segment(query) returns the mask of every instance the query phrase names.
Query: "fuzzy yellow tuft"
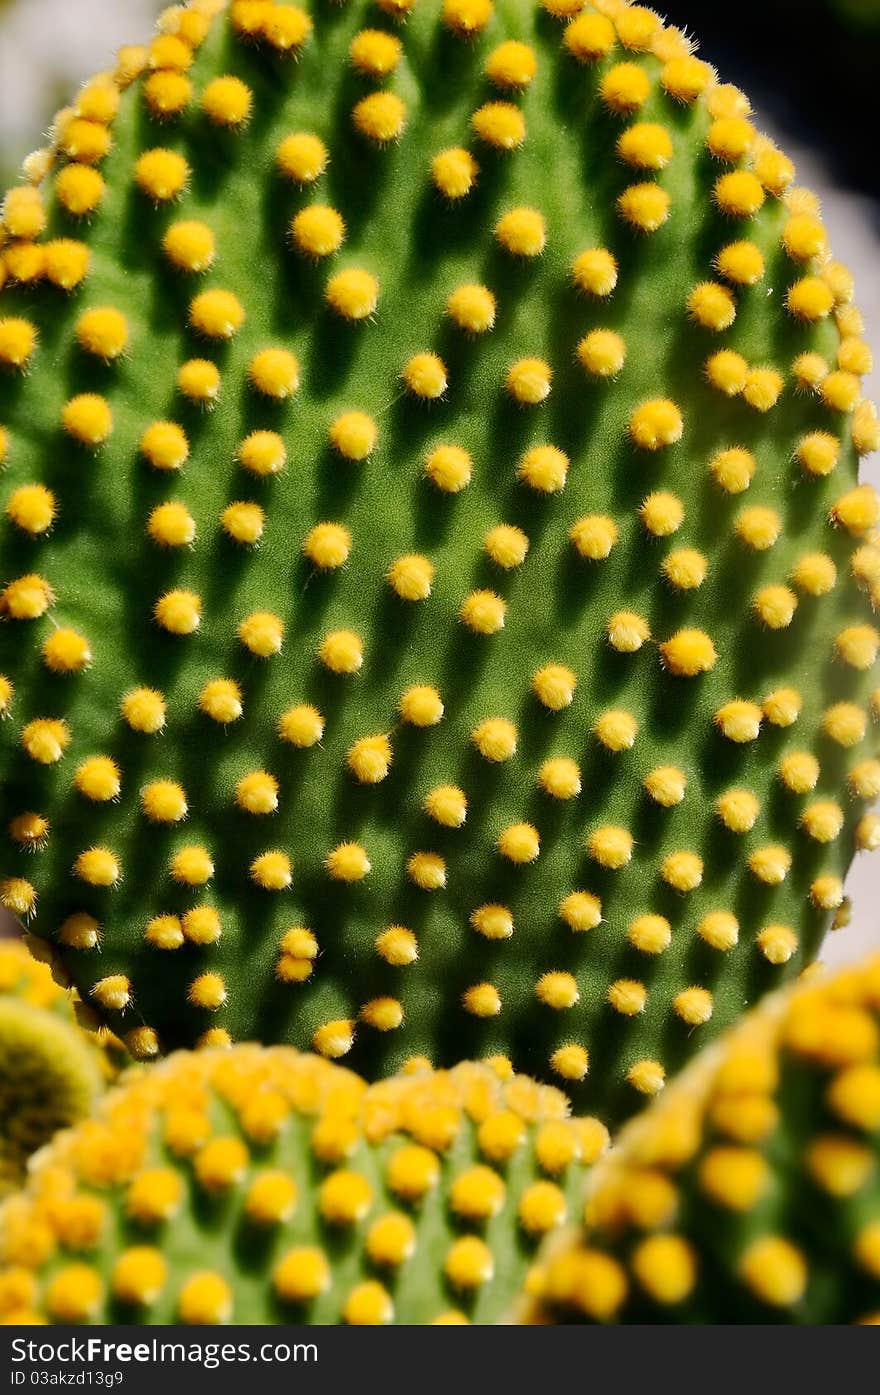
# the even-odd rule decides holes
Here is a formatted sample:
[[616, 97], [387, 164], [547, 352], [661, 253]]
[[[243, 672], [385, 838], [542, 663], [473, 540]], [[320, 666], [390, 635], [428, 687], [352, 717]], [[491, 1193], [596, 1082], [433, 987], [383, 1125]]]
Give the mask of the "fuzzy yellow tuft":
[[510, 103], [496, 101], [486, 103], [476, 110], [471, 119], [471, 126], [476, 136], [486, 144], [500, 151], [508, 152], [519, 148], [526, 139], [526, 125], [519, 108]]
[[709, 672], [715, 667], [718, 657], [714, 644], [708, 635], [699, 630], [682, 630], [660, 645], [660, 654], [665, 667], [676, 676], [693, 677]]
[[176, 152], [168, 149], [156, 148], [139, 155], [134, 168], [134, 175], [137, 185], [145, 195], [156, 203], [168, 203], [180, 196], [188, 181], [190, 172], [186, 160]]
[[353, 121], [358, 131], [364, 138], [377, 145], [385, 145], [400, 138], [406, 126], [406, 107], [400, 97], [388, 90], [371, 94], [361, 99], [355, 106], [353, 112]]
[[675, 403], [667, 399], [658, 399], [643, 403], [631, 416], [629, 426], [630, 434], [634, 444], [645, 450], [654, 451], [673, 445], [681, 440], [684, 432], [684, 423], [681, 412]]
[[471, 334], [477, 335], [485, 333], [494, 326], [496, 314], [496, 303], [494, 295], [484, 286], [475, 282], [458, 286], [448, 297], [446, 307], [448, 316], [461, 328]]
[[437, 400], [445, 394], [448, 386], [447, 370], [443, 361], [433, 352], [423, 352], [415, 355], [406, 363], [402, 375], [405, 386], [414, 397], [428, 401]]
[[679, 530], [685, 520], [685, 506], [676, 494], [672, 494], [667, 490], [655, 490], [653, 494], [648, 494], [639, 510], [639, 517], [649, 533], [656, 537], [670, 537]]
[[452, 202], [462, 199], [471, 191], [479, 171], [476, 161], [468, 151], [459, 147], [454, 147], [439, 152], [431, 161], [431, 172], [433, 181], [439, 192]]

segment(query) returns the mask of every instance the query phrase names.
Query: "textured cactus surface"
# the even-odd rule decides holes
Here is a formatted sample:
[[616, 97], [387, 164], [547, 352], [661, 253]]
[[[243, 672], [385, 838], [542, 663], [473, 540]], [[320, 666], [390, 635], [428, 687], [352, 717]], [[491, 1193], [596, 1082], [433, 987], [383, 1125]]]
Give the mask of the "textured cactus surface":
[[789, 990], [748, 1017], [623, 1132], [608, 1166], [592, 1174], [585, 1229], [578, 1243], [569, 1238], [532, 1272], [534, 1312], [541, 1320], [706, 1323], [879, 1323], [880, 1311], [880, 957], [875, 956], [857, 968]]
[[512, 1073], [506, 1063], [459, 1066], [444, 1074], [424, 1066], [371, 1087], [340, 1066], [284, 1048], [245, 1047], [175, 1056], [108, 1094], [95, 1118], [64, 1134], [37, 1160], [26, 1191], [9, 1199], [1, 1213], [0, 1311], [10, 1323], [30, 1320], [216, 1323], [495, 1321], [515, 1299], [540, 1238], [561, 1224], [583, 1191], [585, 1169], [607, 1147], [607, 1130], [595, 1119], [571, 1119], [563, 1093]]
[[47, 967], [33, 959], [20, 943], [0, 941], [0, 1194], [23, 1182], [28, 1158], [57, 1132], [87, 1115], [104, 1087], [109, 1064], [96, 1043], [77, 1027], [70, 995], [54, 983]]
[[387, 0], [300, 8], [242, 0], [167, 11], [162, 35], [85, 88], [5, 203], [0, 335], [2, 490], [2, 900], [54, 947], [83, 996], [137, 1054], [245, 1037], [309, 1046], [378, 1077], [419, 1052], [441, 1065], [499, 1050], [603, 1114], [631, 1110], [715, 1030], [810, 959], [841, 899], [852, 852], [880, 839], [865, 803], [880, 790], [872, 724], [876, 495], [857, 481], [858, 457], [877, 446], [876, 414], [860, 388], [870, 361], [848, 271], [831, 259], [815, 199], [795, 186], [792, 164], [753, 128], [747, 103], [644, 7], [570, 0]]

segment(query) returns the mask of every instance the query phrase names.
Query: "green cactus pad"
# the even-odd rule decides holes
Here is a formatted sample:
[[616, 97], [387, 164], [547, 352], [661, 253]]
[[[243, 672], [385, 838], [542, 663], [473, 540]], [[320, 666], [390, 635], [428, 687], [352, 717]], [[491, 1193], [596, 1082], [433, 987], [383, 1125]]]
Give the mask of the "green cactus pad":
[[108, 1094], [95, 1118], [62, 1136], [42, 1154], [26, 1191], [10, 1199], [0, 1214], [0, 1312], [9, 1322], [28, 1321], [41, 1314], [53, 1321], [403, 1323], [497, 1321], [523, 1284], [540, 1238], [561, 1225], [582, 1194], [585, 1170], [607, 1146], [608, 1132], [596, 1119], [571, 1119], [562, 1092], [510, 1073], [507, 1063], [464, 1065], [436, 1074], [425, 1065], [369, 1088], [348, 1070], [288, 1048], [242, 1047], [173, 1057]]
[[105, 1086], [110, 1064], [97, 1045], [76, 1025], [72, 997], [53, 982], [48, 968], [31, 957], [22, 944], [0, 941], [0, 1194], [22, 1184], [28, 1159], [60, 1129], [70, 1126], [88, 1114]]
[[709, 1323], [877, 1324], [880, 1316], [880, 960], [876, 955], [858, 967], [784, 992], [756, 1010], [623, 1131], [612, 1156], [589, 1178], [586, 1227], [579, 1238], [551, 1244], [532, 1276], [527, 1316], [531, 1320]]
[[831, 260], [814, 198], [793, 186], [792, 164], [753, 129], [746, 102], [643, 7], [515, 0], [397, 0], [300, 9], [245, 0], [168, 11], [161, 36], [85, 89], [5, 204], [0, 350], [3, 487], [0, 766], [5, 784], [2, 899], [53, 945], [82, 994], [138, 1055], [227, 1038], [310, 1045], [377, 1078], [417, 1053], [440, 1065], [492, 1052], [571, 1088], [580, 1106], [625, 1114], [712, 1033], [810, 959], [837, 908], [852, 853], [880, 839], [863, 803], [880, 789], [870, 711], [876, 636], [867, 595], [880, 576], [874, 491], [857, 483], [858, 456], [877, 446], [876, 415], [860, 384], [871, 363], [847, 270]]

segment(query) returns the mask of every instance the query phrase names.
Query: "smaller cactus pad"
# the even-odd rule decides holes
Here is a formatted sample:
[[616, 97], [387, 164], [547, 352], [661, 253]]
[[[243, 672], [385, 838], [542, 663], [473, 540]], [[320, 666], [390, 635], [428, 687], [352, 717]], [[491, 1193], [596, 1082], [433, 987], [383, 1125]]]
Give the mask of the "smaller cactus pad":
[[442, 1067], [499, 1051], [607, 1118], [637, 1109], [702, 1042], [811, 959], [840, 901], [853, 852], [880, 844], [875, 688], [878, 501], [857, 470], [878, 439], [876, 411], [862, 390], [871, 362], [849, 272], [832, 258], [815, 196], [795, 185], [793, 164], [755, 129], [748, 102], [651, 11], [619, 0], [351, 0], [346, 5], [200, 1], [165, 13], [160, 35], [83, 89], [3, 204], [0, 306], [0, 727], [0, 899], [51, 945], [84, 998], [139, 1057], [226, 1037], [315, 1048], [378, 1080], [418, 1053]]
[[571, 1119], [562, 1092], [512, 1073], [508, 1063], [464, 1064], [442, 1074], [416, 1062], [409, 1072], [369, 1088], [349, 1070], [290, 1049], [244, 1046], [175, 1056], [135, 1077], [105, 1098], [95, 1118], [64, 1134], [42, 1155], [25, 1192], [10, 1199], [0, 1213], [0, 1310], [9, 1321], [164, 1323], [355, 1323], [493, 1322], [505, 1312], [521, 1286], [539, 1240], [578, 1208], [586, 1168], [607, 1147], [608, 1133], [596, 1119]]
[[586, 1227], [580, 1240], [554, 1247], [532, 1278], [534, 1310], [542, 1321], [835, 1324], [880, 1322], [880, 955], [859, 967], [792, 989], [766, 1004], [687, 1070], [666, 1095], [624, 1131], [608, 1163], [591, 1178]]
[[50, 1140], [58, 1130], [70, 1126], [88, 1114], [103, 1089], [110, 1066], [100, 1047], [77, 1026], [71, 996], [53, 982], [47, 966], [32, 959], [21, 943], [0, 941], [0, 1194], [23, 1183], [28, 1158]]

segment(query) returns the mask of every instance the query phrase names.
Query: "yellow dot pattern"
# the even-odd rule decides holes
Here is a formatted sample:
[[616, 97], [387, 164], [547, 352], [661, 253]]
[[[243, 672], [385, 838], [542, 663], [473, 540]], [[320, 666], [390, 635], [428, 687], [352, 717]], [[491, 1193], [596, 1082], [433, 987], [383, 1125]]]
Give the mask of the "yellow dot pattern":
[[[877, 447], [876, 411], [861, 391], [871, 360], [849, 273], [831, 258], [818, 210], [785, 157], [750, 125], [747, 102], [640, 5], [551, 5], [513, 41], [487, 2], [353, 7], [331, 31], [296, 6], [240, 0], [223, 15], [203, 0], [58, 115], [50, 145], [3, 204], [0, 256], [0, 455], [4, 464], [0, 637], [0, 744], [6, 789], [0, 900], [59, 950], [84, 999], [144, 1055], [215, 1038], [283, 1037], [380, 1074], [415, 1053], [445, 1060], [495, 1050], [622, 1113], [640, 1104], [697, 1045], [814, 954], [853, 853], [880, 842], [858, 767], [874, 755], [878, 499], [858, 478], [858, 458]], [[442, 132], [424, 121], [422, 51], [441, 30], [453, 100]], [[621, 1014], [610, 991], [619, 981], [645, 985], [643, 1009]], [[557, 84], [596, 138], [556, 125]], [[795, 754], [816, 761], [815, 783], [780, 775]], [[75, 915], [92, 916], [100, 937], [65, 938]], [[212, 25], [232, 29], [221, 63], [206, 37]], [[708, 917], [735, 918], [739, 934], [700, 932]], [[487, 79], [478, 96], [464, 75], [475, 58]], [[31, 814], [48, 822], [36, 837], [19, 820]]]
[[[27, 1187], [0, 1207], [0, 1316], [4, 1322], [181, 1322], [185, 1324], [268, 1322], [426, 1323], [454, 1308], [468, 1321], [495, 1322], [513, 1302], [541, 1241], [576, 1211], [586, 1172], [608, 1147], [608, 1131], [594, 1118], [571, 1118], [562, 1092], [513, 1073], [508, 1062], [464, 1064], [442, 1073], [415, 1059], [403, 1073], [371, 1087], [347, 1070], [288, 1048], [241, 1046], [174, 1056], [108, 1094], [94, 1116], [44, 1151]], [[208, 1234], [200, 1230], [198, 1215], [206, 1207], [216, 1216]]]
[[770, 1000], [729, 1033], [714, 1056], [692, 1064], [659, 1102], [621, 1132], [618, 1145], [588, 1179], [584, 1225], [578, 1242], [551, 1250], [533, 1277], [527, 1319], [549, 1320], [817, 1324], [876, 1323], [880, 1290], [880, 1195], [877, 1146], [880, 1102], [880, 960], [876, 955], [829, 978], [811, 972], [804, 983]]

